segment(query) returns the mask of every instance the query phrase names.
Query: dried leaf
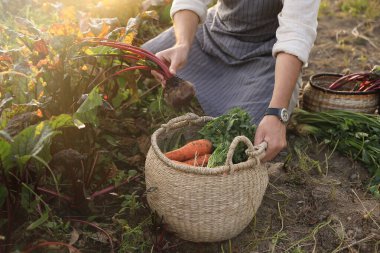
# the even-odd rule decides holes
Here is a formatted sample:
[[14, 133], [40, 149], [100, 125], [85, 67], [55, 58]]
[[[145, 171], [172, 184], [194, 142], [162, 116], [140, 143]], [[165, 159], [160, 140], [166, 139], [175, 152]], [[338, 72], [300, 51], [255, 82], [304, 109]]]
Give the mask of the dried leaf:
[[44, 56], [48, 55], [49, 51], [46, 43], [43, 39], [42, 39], [35, 41], [33, 44], [33, 49], [37, 52]]
[[109, 167], [108, 172], [106, 178], [109, 179], [114, 179], [117, 175], [119, 173], [119, 169], [117, 167], [114, 163], [111, 163], [110, 168]]
[[88, 237], [96, 241], [104, 244], [108, 244], [109, 242], [108, 238], [104, 233], [97, 231], [99, 232], [94, 233], [90, 233], [89, 232]]
[[[74, 228], [73, 228], [72, 232], [69, 234], [71, 235], [70, 238], [69, 245], [71, 245], [75, 244], [78, 240], [80, 235], [78, 231]], [[71, 248], [70, 251], [71, 253]]]
[[135, 155], [131, 157], [127, 158], [127, 162], [129, 165], [136, 166], [141, 165], [141, 163], [142, 163], [144, 159], [141, 155], [137, 154], [139, 155]]

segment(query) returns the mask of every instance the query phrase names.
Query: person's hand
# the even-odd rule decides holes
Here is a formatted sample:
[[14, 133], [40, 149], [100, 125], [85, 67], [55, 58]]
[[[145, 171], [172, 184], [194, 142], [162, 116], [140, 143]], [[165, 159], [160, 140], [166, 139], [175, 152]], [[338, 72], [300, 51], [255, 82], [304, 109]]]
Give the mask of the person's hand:
[[268, 145], [265, 156], [262, 160], [265, 161], [269, 161], [273, 159], [281, 150], [287, 146], [286, 137], [286, 125], [282, 122], [275, 116], [267, 115], [262, 120], [259, 124], [257, 128], [254, 141], [254, 145], [258, 145], [264, 141], [266, 141]]
[[[174, 45], [174, 46], [165, 50], [161, 51], [156, 54], [157, 57], [163, 61], [169, 66], [169, 70], [171, 74], [175, 75], [177, 71], [181, 68], [186, 64], [188, 55], [190, 48], [189, 46], [183, 45]], [[164, 86], [165, 86], [165, 80], [163, 76], [159, 73], [156, 71], [152, 71], [152, 75]]]

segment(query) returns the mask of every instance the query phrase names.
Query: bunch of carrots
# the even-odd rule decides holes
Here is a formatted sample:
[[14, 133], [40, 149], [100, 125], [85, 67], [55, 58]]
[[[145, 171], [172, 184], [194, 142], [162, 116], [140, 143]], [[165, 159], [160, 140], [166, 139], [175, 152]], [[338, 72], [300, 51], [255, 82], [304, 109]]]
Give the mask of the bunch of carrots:
[[213, 146], [209, 140], [205, 139], [199, 139], [197, 140], [191, 141], [186, 144], [180, 148], [165, 153], [166, 157], [174, 161], [175, 163], [187, 165], [201, 167], [206, 167], [208, 163], [209, 158], [212, 154]]
[[[245, 136], [250, 139], [254, 135], [256, 127], [252, 122], [251, 118], [248, 112], [240, 108], [232, 108], [226, 113], [207, 122], [198, 132], [201, 138], [190, 142], [178, 149], [165, 153], [168, 158], [178, 163], [194, 166], [200, 166], [212, 168], [224, 165], [226, 161], [228, 151], [233, 139], [237, 136]], [[245, 151], [246, 147], [244, 144], [240, 143], [236, 148], [232, 159], [234, 164], [246, 161], [248, 157]]]

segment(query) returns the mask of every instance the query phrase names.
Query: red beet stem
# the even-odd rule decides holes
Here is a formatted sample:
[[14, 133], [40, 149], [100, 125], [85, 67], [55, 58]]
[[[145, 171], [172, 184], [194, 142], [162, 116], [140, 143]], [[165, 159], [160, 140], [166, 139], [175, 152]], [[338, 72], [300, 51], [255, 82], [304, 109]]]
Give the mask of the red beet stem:
[[167, 66], [163, 61], [153, 54], [141, 48], [130, 45], [124, 43], [113, 41], [107, 41], [101, 40], [99, 41], [92, 41], [90, 42], [94, 43], [115, 48], [122, 50], [130, 51], [139, 55], [147, 58], [158, 65], [162, 70], [166, 79], [168, 79], [173, 76], [170, 72]]
[[140, 176], [135, 176], [130, 178], [129, 178], [120, 183], [121, 184], [116, 185], [112, 185], [105, 188], [101, 190], [97, 191], [93, 193], [92, 194], [89, 198], [91, 200], [98, 196], [103, 195], [110, 192], [123, 185], [128, 183], [133, 180], [134, 180]]
[[28, 253], [34, 251], [36, 249], [44, 247], [53, 246], [63, 246], [73, 251], [74, 252], [78, 252], [80, 253], [80, 251], [76, 248], [69, 244], [61, 242], [53, 242], [49, 241], [47, 242], [43, 242], [33, 246], [23, 251], [24, 253]]
[[140, 70], [151, 70], [151, 68], [147, 66], [139, 65], [138, 66], [134, 66], [128, 67], [114, 73], [111, 77], [119, 75], [125, 72], [139, 69]]
[[[149, 71], [153, 69], [147, 66], [141, 65], [137, 65], [139, 66], [133, 66], [125, 68], [111, 75], [111, 77], [113, 77], [121, 74], [125, 72], [139, 69], [141, 70], [145, 70]], [[159, 74], [164, 75], [162, 71], [156, 70]]]
[[359, 77], [363, 78], [367, 78], [370, 73], [368, 72], [361, 72], [359, 73], [355, 73], [343, 76], [334, 81], [329, 87], [329, 89], [334, 90], [340, 87], [350, 81], [352, 81]]
[[380, 79], [376, 80], [375, 82], [371, 83], [372, 84], [368, 87], [367, 85], [366, 88], [364, 91], [371, 91], [375, 90], [380, 89]]
[[47, 193], [51, 195], [65, 200], [70, 203], [72, 202], [72, 198], [62, 194], [56, 192], [51, 190], [40, 187], [37, 187], [37, 190], [40, 192]]

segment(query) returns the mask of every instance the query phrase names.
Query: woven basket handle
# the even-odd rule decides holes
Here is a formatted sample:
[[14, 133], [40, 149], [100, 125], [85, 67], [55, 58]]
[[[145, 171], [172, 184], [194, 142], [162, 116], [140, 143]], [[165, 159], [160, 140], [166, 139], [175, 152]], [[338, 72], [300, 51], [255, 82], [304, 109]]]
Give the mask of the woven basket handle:
[[166, 124], [162, 124], [162, 128], [163, 127], [165, 128], [178, 123], [182, 122], [186, 122], [190, 120], [195, 120], [199, 118], [199, 116], [193, 113], [187, 113], [183, 115], [172, 119], [167, 122]]
[[203, 116], [201, 117], [193, 113], [187, 113], [187, 114], [174, 118], [170, 120], [165, 124], [162, 124], [161, 127], [162, 128], [166, 131], [169, 131], [170, 129], [174, 129], [190, 125], [191, 124], [197, 124], [209, 121], [213, 119], [213, 117], [207, 116]]
[[259, 160], [265, 156], [265, 151], [267, 147], [267, 143], [263, 142], [258, 145], [254, 146], [250, 140], [245, 136], [239, 136], [235, 137], [230, 145], [227, 155], [226, 162], [226, 166], [232, 166], [233, 164], [233, 157], [235, 150], [237, 146], [240, 142], [244, 142], [247, 146], [248, 147], [246, 151], [246, 152], [249, 157], [250, 158], [254, 158]]

